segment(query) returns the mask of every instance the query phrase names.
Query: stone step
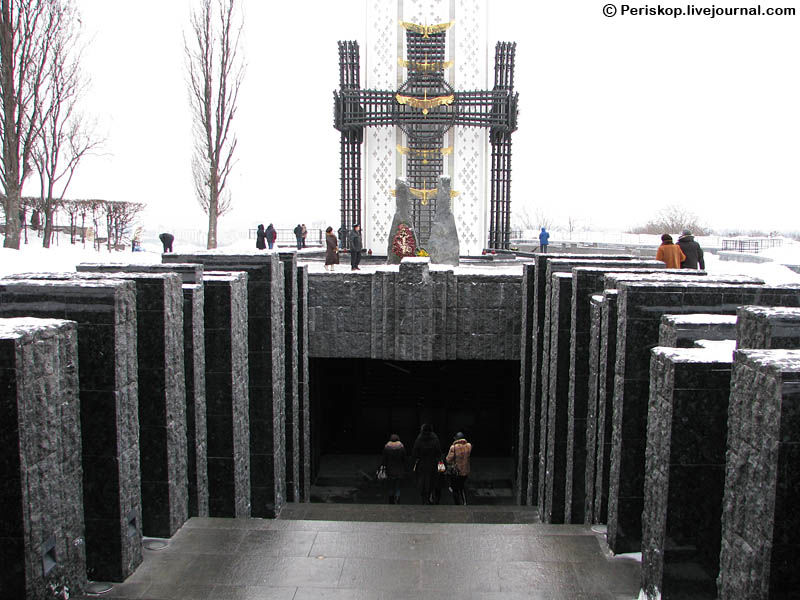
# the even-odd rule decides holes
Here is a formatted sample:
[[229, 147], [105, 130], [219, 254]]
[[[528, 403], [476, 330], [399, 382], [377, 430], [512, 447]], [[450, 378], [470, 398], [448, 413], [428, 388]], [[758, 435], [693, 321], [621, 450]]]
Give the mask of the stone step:
[[490, 505], [460, 506], [445, 504], [431, 506], [413, 505], [315, 503], [287, 503], [282, 510], [279, 519], [286, 520], [310, 520], [372, 522], [434, 523], [517, 524], [540, 524], [538, 508], [525, 506], [494, 506]]

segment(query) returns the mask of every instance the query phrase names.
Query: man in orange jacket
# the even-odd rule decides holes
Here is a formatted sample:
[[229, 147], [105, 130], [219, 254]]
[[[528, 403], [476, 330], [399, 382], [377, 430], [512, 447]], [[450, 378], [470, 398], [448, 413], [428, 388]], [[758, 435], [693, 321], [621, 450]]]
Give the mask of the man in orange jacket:
[[663, 234], [661, 237], [662, 243], [657, 250], [656, 259], [665, 263], [668, 269], [681, 269], [681, 263], [687, 259], [680, 247], [674, 244], [672, 238], [669, 234]]

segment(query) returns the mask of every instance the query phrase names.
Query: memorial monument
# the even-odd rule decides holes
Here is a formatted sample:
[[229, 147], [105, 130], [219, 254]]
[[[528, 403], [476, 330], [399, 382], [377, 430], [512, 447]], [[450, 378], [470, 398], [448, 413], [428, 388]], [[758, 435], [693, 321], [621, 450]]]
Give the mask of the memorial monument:
[[496, 44], [493, 88], [488, 89], [486, 16], [488, 3], [482, 0], [455, 3], [442, 0], [401, 0], [397, 3], [377, 2], [368, 3], [367, 49], [364, 74], [367, 89], [361, 89], [360, 52], [357, 41], [339, 42], [340, 86], [334, 94], [335, 108], [334, 127], [341, 132], [341, 222], [345, 228], [361, 223], [365, 248], [384, 248], [390, 241], [393, 184], [396, 177], [407, 180], [412, 199], [411, 216], [416, 237], [423, 248], [428, 244], [438, 204], [436, 184], [442, 174], [450, 177], [458, 198], [452, 209], [460, 236], [462, 254], [478, 254], [484, 248], [500, 249], [509, 247], [510, 225], [511, 134], [517, 129], [517, 93], [513, 92], [515, 44], [504, 42]]

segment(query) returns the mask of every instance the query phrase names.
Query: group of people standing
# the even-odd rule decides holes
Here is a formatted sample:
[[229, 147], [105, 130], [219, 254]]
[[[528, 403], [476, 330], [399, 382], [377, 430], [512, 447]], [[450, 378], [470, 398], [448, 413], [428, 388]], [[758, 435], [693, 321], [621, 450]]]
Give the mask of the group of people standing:
[[[333, 271], [336, 264], [339, 264], [339, 253], [340, 243], [333, 231], [332, 226], [326, 227], [326, 243], [325, 270]], [[351, 264], [351, 271], [360, 270], [359, 265], [363, 248], [360, 224], [356, 223], [349, 235], [349, 248]], [[347, 231], [340, 227], [339, 233], [342, 237]]]
[[271, 222], [265, 230], [263, 224], [260, 224], [257, 229], [256, 236], [256, 247], [261, 250], [266, 249], [268, 244], [269, 249], [272, 249], [276, 240], [277, 233], [272, 223]]
[[[422, 504], [439, 504], [444, 480], [448, 480], [454, 503], [458, 505], [466, 505], [465, 485], [470, 472], [470, 459], [472, 446], [461, 432], [457, 433], [446, 454], [443, 454], [438, 436], [429, 424], [423, 424], [413, 447], [410, 459], [410, 465], [415, 477]], [[405, 477], [409, 463], [405, 448], [397, 435], [393, 433], [383, 450], [381, 466], [385, 469], [389, 504], [399, 504], [401, 480]]]
[[666, 233], [661, 236], [662, 243], [659, 247], [656, 254], [656, 259], [665, 263], [666, 267], [676, 269], [685, 268], [705, 270], [705, 265], [703, 251], [698, 242], [695, 241], [691, 231], [684, 229], [679, 238], [677, 244], [673, 243], [673, 239], [671, 235]]

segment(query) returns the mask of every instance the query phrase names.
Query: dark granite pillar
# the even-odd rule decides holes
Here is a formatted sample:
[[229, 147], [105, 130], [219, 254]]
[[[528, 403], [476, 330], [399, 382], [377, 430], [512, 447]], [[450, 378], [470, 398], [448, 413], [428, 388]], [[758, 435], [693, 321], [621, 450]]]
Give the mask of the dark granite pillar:
[[0, 537], [2, 544], [0, 567], [0, 591], [4, 598], [51, 598], [65, 587], [73, 594], [81, 594], [86, 581], [81, 454], [80, 410], [79, 403], [77, 326], [74, 322], [51, 319], [18, 318], [0, 320], [0, 428], [3, 442], [0, 446]]
[[662, 317], [659, 329], [659, 346], [681, 348], [692, 347], [695, 340], [725, 340], [735, 339], [736, 325], [736, 317], [732, 315], [701, 314], [672, 315], [668, 314]]
[[[641, 260], [626, 261], [624, 270], [616, 263], [597, 262], [597, 266], [572, 267], [572, 279], [568, 381], [567, 438], [565, 482], [565, 523], [588, 523], [585, 512], [586, 494], [586, 439], [588, 399], [590, 325], [590, 299], [593, 293], [602, 292], [605, 275], [610, 271], [641, 275], [663, 272], [665, 264], [661, 261]], [[705, 271], [692, 271], [704, 276]]]
[[206, 271], [204, 278], [205, 312], [206, 397], [207, 401], [209, 514], [213, 517], [233, 517], [246, 518], [251, 516], [250, 433], [248, 401], [247, 302], [247, 275], [243, 273]]
[[657, 347], [652, 351], [646, 449], [642, 543], [642, 582], [647, 598], [666, 597], [714, 597], [720, 547], [720, 525], [724, 484], [727, 419], [732, 356], [730, 351]]
[[208, 516], [207, 434], [206, 423], [205, 379], [205, 357], [202, 278], [203, 274], [203, 264], [178, 263], [164, 264], [82, 263], [76, 267], [79, 272], [116, 273], [174, 273], [181, 276], [183, 297], [183, 323], [184, 379], [186, 403], [187, 466], [188, 488], [188, 516]]
[[67, 278], [86, 279], [119, 278], [133, 281], [136, 289], [137, 355], [138, 380], [147, 384], [138, 387], [139, 440], [142, 495], [142, 533], [147, 536], [160, 537], [171, 537], [188, 518], [187, 448], [183, 342], [183, 300], [180, 276], [170, 273], [84, 273], [25, 274], [28, 278], [50, 280]]
[[584, 506], [585, 522], [589, 524], [600, 522], [596, 519], [594, 511], [595, 487], [595, 475], [597, 451], [598, 402], [600, 375], [600, 358], [602, 311], [604, 300], [603, 294], [590, 296], [590, 330], [588, 355], [589, 353], [589, 370], [587, 387], [586, 457], [585, 480], [585, 502]]
[[521, 305], [522, 317], [520, 355], [521, 372], [520, 377], [520, 390], [518, 440], [518, 449], [516, 457], [516, 479], [514, 485], [515, 500], [521, 505], [528, 505], [528, 462], [530, 454], [531, 387], [533, 350], [532, 352], [534, 317], [533, 311], [534, 303], [534, 284], [535, 264], [525, 264], [523, 268], [522, 284], [521, 288], [522, 300]]
[[737, 349], [800, 349], [800, 308], [747, 306], [739, 308], [737, 312], [736, 331]]
[[117, 280], [69, 281], [13, 280], [0, 280], [0, 317], [32, 316], [74, 320], [78, 323], [78, 352], [83, 482], [83, 509], [86, 543], [87, 575], [92, 580], [121, 581], [131, 574], [142, 561], [141, 530], [141, 500], [137, 376], [136, 359], [137, 337], [135, 288], [132, 282]]
[[609, 500], [608, 538], [610, 548], [616, 553], [634, 551], [641, 546], [641, 517], [643, 505], [643, 493], [647, 406], [649, 394], [649, 371], [648, 350], [657, 344], [660, 320], [663, 314], [698, 313], [700, 307], [711, 314], [735, 314], [737, 307], [746, 304], [760, 304], [768, 306], [800, 306], [800, 289], [715, 283], [627, 281], [619, 284], [617, 367], [615, 379], [614, 414]]
[[286, 376], [284, 346], [284, 272], [278, 254], [273, 252], [254, 252], [250, 254], [222, 254], [212, 250], [185, 255], [165, 254], [161, 257], [165, 263], [182, 262], [203, 264], [206, 270], [247, 272], [248, 332], [250, 463], [252, 517], [276, 517], [285, 499], [285, 380]]
[[613, 387], [616, 351], [617, 315], [617, 302], [618, 290], [608, 289], [603, 292], [603, 301], [601, 305], [598, 375], [597, 419], [596, 430], [596, 453], [594, 483], [593, 515], [595, 523], [606, 523], [608, 512], [608, 498], [612, 427], [613, 419]]
[[543, 362], [545, 343], [545, 336], [549, 334], [545, 326], [545, 317], [548, 304], [547, 268], [550, 261], [560, 259], [571, 259], [588, 261], [599, 260], [626, 262], [633, 259], [633, 255], [588, 255], [551, 253], [553, 254], [535, 254], [533, 268], [532, 309], [530, 317], [531, 338], [530, 351], [530, 389], [527, 431], [528, 431], [527, 486], [525, 493], [526, 505], [540, 505], [543, 495], [541, 474], [545, 468], [540, 458], [542, 445], [540, 432], [542, 417], [542, 402], [546, 402], [546, 395], [543, 391], [543, 384], [547, 379], [546, 373], [547, 367]]
[[298, 424], [300, 449], [300, 491], [299, 502], [310, 502], [311, 476], [311, 458], [312, 454], [310, 424], [310, 391], [308, 351], [308, 265], [297, 266], [298, 298], [297, 320], [298, 324], [297, 342], [298, 348], [298, 398], [300, 411]]
[[800, 554], [797, 532], [800, 527], [800, 449], [800, 350], [739, 350], [735, 352], [728, 419], [728, 439], [721, 530], [722, 540], [719, 560], [718, 597], [722, 600], [792, 598], [800, 587], [800, 572], [797, 559]]
[[300, 413], [298, 389], [298, 302], [297, 252], [280, 252], [280, 257], [284, 270], [284, 352], [285, 370], [285, 453], [286, 475], [286, 500], [296, 502], [300, 500], [300, 451], [299, 428]]

